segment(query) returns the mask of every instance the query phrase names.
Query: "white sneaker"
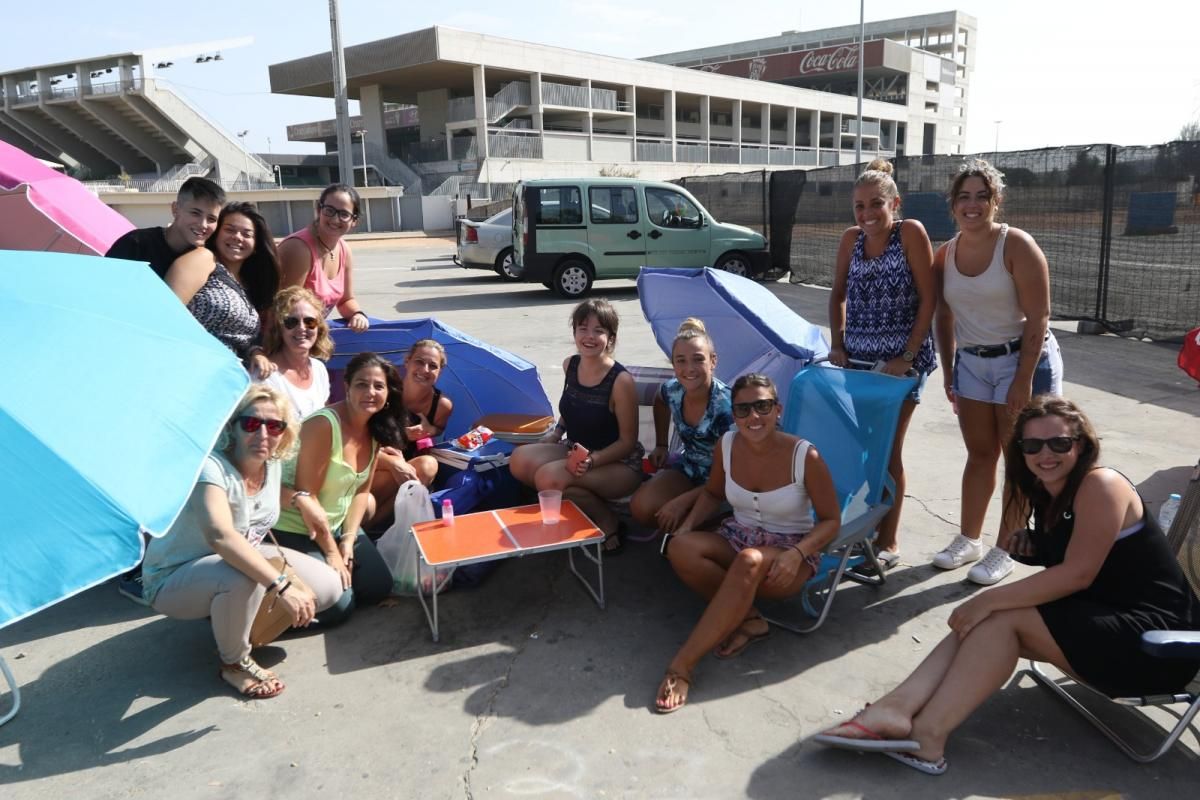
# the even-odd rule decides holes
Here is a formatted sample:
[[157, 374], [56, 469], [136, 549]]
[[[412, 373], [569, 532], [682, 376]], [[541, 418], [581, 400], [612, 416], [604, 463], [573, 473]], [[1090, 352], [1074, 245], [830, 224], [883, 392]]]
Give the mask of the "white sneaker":
[[971, 562], [977, 561], [984, 555], [981, 541], [977, 539], [972, 539], [959, 534], [947, 547], [935, 555], [932, 561], [933, 565], [941, 569], [955, 569]]
[[1000, 548], [993, 546], [983, 558], [968, 571], [968, 579], [978, 584], [989, 586], [997, 583], [1011, 573], [1014, 567], [1014, 562], [1008, 553]]

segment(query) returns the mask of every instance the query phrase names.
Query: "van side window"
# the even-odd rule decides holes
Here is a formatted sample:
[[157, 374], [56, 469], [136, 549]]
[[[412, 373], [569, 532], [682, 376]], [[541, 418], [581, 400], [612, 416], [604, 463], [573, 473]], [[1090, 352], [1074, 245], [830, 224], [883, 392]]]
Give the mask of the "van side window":
[[590, 187], [589, 194], [591, 222], [595, 224], [634, 224], [638, 222], [639, 216], [635, 189], [631, 187], [617, 186]]
[[581, 194], [578, 187], [570, 186], [562, 187], [547, 187], [538, 189], [540, 201], [535, 223], [539, 225], [579, 225], [583, 223]]
[[695, 204], [682, 194], [671, 190], [655, 187], [647, 187], [645, 191], [648, 216], [651, 222], [658, 226], [668, 228], [700, 228], [702, 223], [701, 213]]

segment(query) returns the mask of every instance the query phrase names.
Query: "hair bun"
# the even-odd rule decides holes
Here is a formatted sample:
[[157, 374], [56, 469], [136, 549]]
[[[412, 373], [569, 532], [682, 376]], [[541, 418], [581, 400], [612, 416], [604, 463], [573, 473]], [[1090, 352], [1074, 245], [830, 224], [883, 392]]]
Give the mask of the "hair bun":
[[677, 331], [677, 336], [681, 335], [687, 332], [694, 332], [698, 334], [702, 334], [707, 335], [706, 327], [701, 319], [693, 317], [689, 317], [682, 321]]
[[877, 171], [889, 175], [893, 175], [894, 171], [894, 167], [892, 163], [886, 159], [882, 158], [876, 158], [867, 166], [866, 171]]

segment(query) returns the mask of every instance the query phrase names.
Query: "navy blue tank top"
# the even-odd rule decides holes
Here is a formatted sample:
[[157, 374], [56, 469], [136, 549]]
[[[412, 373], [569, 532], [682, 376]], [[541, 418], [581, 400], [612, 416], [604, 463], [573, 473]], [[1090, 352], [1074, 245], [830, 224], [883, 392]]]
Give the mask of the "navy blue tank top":
[[616, 362], [597, 385], [589, 387], [580, 384], [578, 378], [579, 354], [569, 360], [566, 371], [566, 381], [559, 405], [559, 413], [566, 430], [567, 438], [584, 446], [590, 451], [600, 450], [616, 442], [619, 437], [618, 417], [608, 408], [615, 379], [626, 369]]

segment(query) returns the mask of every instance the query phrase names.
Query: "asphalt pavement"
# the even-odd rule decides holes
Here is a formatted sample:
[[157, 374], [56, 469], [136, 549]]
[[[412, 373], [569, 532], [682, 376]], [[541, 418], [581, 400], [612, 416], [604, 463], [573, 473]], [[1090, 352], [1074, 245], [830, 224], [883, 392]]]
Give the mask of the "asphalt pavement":
[[[654, 694], [667, 662], [703, 609], [649, 543], [632, 543], [604, 564], [608, 606], [601, 611], [574, 580], [561, 553], [510, 560], [478, 589], [448, 593], [442, 601], [442, 640], [433, 644], [416, 600], [361, 611], [340, 629], [291, 635], [259, 654], [287, 683], [287, 691], [273, 700], [243, 702], [218, 678], [215, 648], [207, 624], [166, 619], [119, 597], [111, 584], [98, 587], [0, 632], [0, 651], [22, 687], [22, 710], [0, 730], [0, 795], [7, 800], [54, 797], [331, 798], [629, 797], [634, 798], [1168, 798], [1194, 796], [1200, 769], [1196, 727], [1154, 766], [1136, 766], [1048, 692], [1017, 674], [956, 732], [946, 753], [951, 769], [942, 777], [923, 776], [883, 757], [828, 751], [805, 740], [830, 723], [842, 720], [901, 680], [945, 634], [950, 609], [976, 591], [961, 572], [936, 571], [928, 561], [957, 531], [960, 475], [965, 456], [955, 419], [935, 375], [907, 437], [908, 491], [900, 533], [902, 560], [883, 586], [843, 588], [823, 629], [803, 637], [780, 631], [734, 660], [701, 663], [687, 707], [667, 717], [652, 712]], [[1065, 360], [1065, 392], [1089, 412], [1103, 440], [1103, 461], [1125, 472], [1154, 507], [1182, 485], [1200, 453], [1200, 389], [1174, 366], [1176, 347], [1075, 334], [1073, 325], [1055, 324]], [[561, 361], [573, 352], [567, 317], [573, 305], [537, 285], [503, 283], [491, 272], [464, 270], [450, 263], [453, 243], [443, 238], [355, 243], [355, 286], [366, 311], [378, 318], [432, 316], [537, 363], [552, 400], [562, 389]], [[667, 365], [641, 316], [632, 281], [597, 284], [622, 315], [616, 354], [626, 364]], [[827, 291], [779, 282], [770, 288], [805, 318], [824, 323]], [[1156, 711], [1147, 724], [1122, 714], [1119, 723], [1137, 734], [1172, 718]], [[985, 530], [994, 535], [999, 503], [995, 500]]]

